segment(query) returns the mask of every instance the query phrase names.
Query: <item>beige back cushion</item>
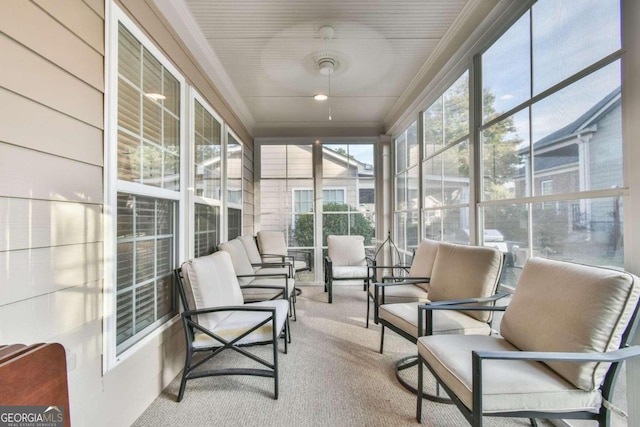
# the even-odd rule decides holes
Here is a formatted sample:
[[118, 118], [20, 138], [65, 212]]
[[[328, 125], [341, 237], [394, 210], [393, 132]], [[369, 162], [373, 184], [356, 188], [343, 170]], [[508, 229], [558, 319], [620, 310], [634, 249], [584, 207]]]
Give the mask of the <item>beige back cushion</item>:
[[[433, 266], [428, 297], [432, 301], [437, 301], [483, 297], [492, 296], [496, 291], [502, 267], [503, 255], [498, 249], [486, 247], [453, 244], [441, 242], [439, 245]], [[491, 312], [477, 311], [467, 311], [466, 314], [481, 321], [488, 322], [492, 319]]]
[[[431, 277], [434, 264], [440, 242], [428, 239], [423, 239], [417, 249], [415, 253], [409, 273], [409, 277]], [[428, 291], [429, 289], [429, 282], [417, 285]]]
[[[221, 251], [227, 252], [230, 256], [233, 268], [237, 275], [250, 275], [254, 274], [254, 270], [248, 257], [242, 242], [236, 238], [230, 241], [222, 243], [217, 247]], [[240, 277], [239, 280], [241, 284], [247, 284], [253, 280], [253, 277]]]
[[[242, 293], [234, 272], [229, 254], [225, 252], [218, 252], [213, 254], [187, 261], [181, 267], [184, 279], [185, 294], [192, 308], [201, 309], [232, 305], [240, 305], [244, 304]], [[230, 314], [226, 313], [212, 313], [198, 316], [198, 323], [206, 328], [213, 329]]]
[[350, 236], [345, 236], [327, 235], [328, 255], [331, 259], [334, 266], [367, 266], [364, 245], [364, 237], [356, 235]]
[[262, 262], [260, 254], [255, 240], [253, 236], [249, 235], [243, 235], [236, 238], [243, 244], [246, 253], [249, 259], [250, 263], [260, 263]]
[[[503, 337], [523, 351], [602, 352], [619, 348], [622, 334], [638, 301], [638, 286], [634, 276], [619, 271], [541, 258], [532, 258], [527, 262], [519, 279], [516, 290], [503, 318], [500, 329]], [[583, 390], [593, 390], [600, 385], [608, 368], [608, 364], [548, 362], [549, 366], [566, 379]]]
[[257, 236], [259, 249], [261, 254], [278, 255], [287, 255], [287, 247], [284, 236], [284, 233], [279, 231], [258, 231]]

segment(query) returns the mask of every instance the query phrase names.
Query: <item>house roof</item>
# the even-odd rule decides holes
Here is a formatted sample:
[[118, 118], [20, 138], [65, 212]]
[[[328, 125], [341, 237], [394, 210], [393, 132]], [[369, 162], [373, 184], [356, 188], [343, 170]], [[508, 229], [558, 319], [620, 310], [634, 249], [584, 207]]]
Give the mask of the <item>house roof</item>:
[[[574, 121], [562, 128], [537, 141], [533, 145], [534, 149], [540, 149], [564, 140], [568, 137], [577, 133], [581, 130], [596, 122], [614, 106], [620, 103], [620, 98], [621, 88], [618, 87], [594, 105]], [[528, 148], [519, 150], [519, 154], [525, 154]]]

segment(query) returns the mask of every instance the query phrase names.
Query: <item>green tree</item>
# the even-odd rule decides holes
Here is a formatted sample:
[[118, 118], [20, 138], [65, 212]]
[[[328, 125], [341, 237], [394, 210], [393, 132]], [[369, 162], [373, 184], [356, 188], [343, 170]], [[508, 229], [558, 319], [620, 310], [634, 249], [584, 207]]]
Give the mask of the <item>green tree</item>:
[[[344, 214], [338, 214], [330, 213], [323, 215], [323, 243], [326, 242], [327, 235], [359, 235], [363, 236], [365, 245], [370, 245], [375, 232], [374, 224], [372, 223], [371, 219], [346, 204], [332, 203], [328, 203], [323, 206], [323, 212], [344, 212]], [[295, 227], [293, 234], [298, 246], [305, 247], [314, 246], [313, 235], [313, 215], [299, 215], [295, 221]]]

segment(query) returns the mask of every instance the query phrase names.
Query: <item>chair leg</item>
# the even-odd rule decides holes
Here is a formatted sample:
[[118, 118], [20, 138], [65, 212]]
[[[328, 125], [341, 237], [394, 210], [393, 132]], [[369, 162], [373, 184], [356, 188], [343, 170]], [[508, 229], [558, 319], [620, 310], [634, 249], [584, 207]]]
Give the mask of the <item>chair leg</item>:
[[330, 277], [328, 281], [328, 287], [327, 285], [328, 291], [328, 303], [332, 303], [332, 280]]
[[423, 365], [422, 360], [418, 355], [418, 383], [417, 392], [416, 415], [416, 422], [421, 423], [422, 402], [423, 396]]
[[188, 375], [192, 357], [191, 351], [187, 348], [187, 353], [185, 357], [185, 364], [182, 377], [178, 395], [177, 398], [177, 402], [180, 402], [183, 398], [186, 386], [187, 379], [187, 375]]
[[[279, 392], [278, 385], [278, 379], [279, 381], [278, 374], [278, 339], [274, 339], [273, 346], [273, 362], [274, 392], [274, 400], [277, 400]], [[286, 354], [287, 340], [285, 336], [285, 352]], [[285, 332], [287, 328], [285, 324]], [[288, 318], [287, 321], [288, 323]]]
[[367, 302], [366, 321], [366, 328], [370, 327], [369, 326], [370, 307], [370, 296], [368, 292], [367, 293]]
[[381, 327], [380, 344], [380, 354], [383, 354], [384, 335], [385, 328], [383, 324]]
[[290, 313], [290, 317], [292, 317], [293, 321], [297, 321], [296, 307], [295, 304], [295, 297], [291, 297], [290, 299], [289, 297]]
[[535, 418], [530, 418], [530, 422], [532, 426], [533, 427], [538, 427], [538, 426], [537, 422]]
[[285, 332], [284, 340], [285, 344], [284, 353], [287, 354], [288, 350], [288, 343], [291, 343], [291, 332], [290, 328], [289, 319], [286, 319], [284, 332]]

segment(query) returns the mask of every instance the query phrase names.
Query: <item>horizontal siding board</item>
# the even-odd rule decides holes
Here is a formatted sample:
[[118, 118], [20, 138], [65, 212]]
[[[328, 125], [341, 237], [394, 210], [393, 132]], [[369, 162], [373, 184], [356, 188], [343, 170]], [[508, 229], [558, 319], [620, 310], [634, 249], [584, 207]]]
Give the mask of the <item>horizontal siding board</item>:
[[100, 166], [103, 164], [103, 134], [102, 130], [14, 93], [0, 88], [0, 117], [4, 117], [0, 124], [0, 142], [5, 142]]
[[38, 342], [48, 341], [52, 337], [68, 331], [83, 327], [87, 323], [100, 318], [102, 311], [100, 295], [102, 291], [102, 281], [96, 281], [71, 288], [6, 305], [0, 306], [0, 341], [5, 343]]
[[60, 292], [71, 287], [82, 287], [89, 283], [97, 282], [102, 276], [102, 242], [96, 243], [72, 245], [4, 252], [0, 252], [0, 275], [3, 279], [1, 283], [0, 306], [39, 297], [43, 295]]
[[98, 128], [103, 129], [103, 93], [74, 76], [0, 33], [0, 50], [3, 56], [3, 62], [12, 65], [0, 67], [0, 86], [86, 122]]
[[0, 252], [18, 250], [99, 242], [103, 240], [102, 227], [102, 205], [37, 200], [0, 198]]
[[102, 168], [96, 166], [46, 154], [28, 149], [0, 143], [0, 196], [8, 197], [68, 201], [76, 201], [92, 203], [102, 203], [103, 193]]
[[104, 20], [105, 16], [105, 5], [104, 0], [84, 0], [84, 3], [88, 5], [96, 14]]
[[[63, 26], [50, 15], [35, 4], [28, 1], [12, 1], [6, 3], [0, 16], [0, 26], [5, 34], [39, 55], [57, 65], [100, 91], [104, 91], [103, 64], [104, 55], [86, 43], [79, 37], [67, 28]], [[89, 10], [94, 19], [91, 23], [94, 32], [103, 33], [103, 21]], [[62, 9], [67, 6], [57, 1], [47, 1], [42, 3], [58, 9]], [[76, 7], [75, 13], [80, 17], [85, 7]], [[23, 23], [29, 21], [29, 26]], [[101, 39], [100, 44], [105, 44]], [[66, 0], [76, 2], [78, 0]]]
[[104, 9], [104, 2], [97, 2], [93, 7], [81, 0], [66, 0], [62, 1], [40, 0], [34, 0], [39, 6], [50, 14], [58, 21], [62, 23], [81, 39], [99, 53], [104, 55], [105, 44], [104, 35], [104, 17], [96, 13], [96, 9]]

